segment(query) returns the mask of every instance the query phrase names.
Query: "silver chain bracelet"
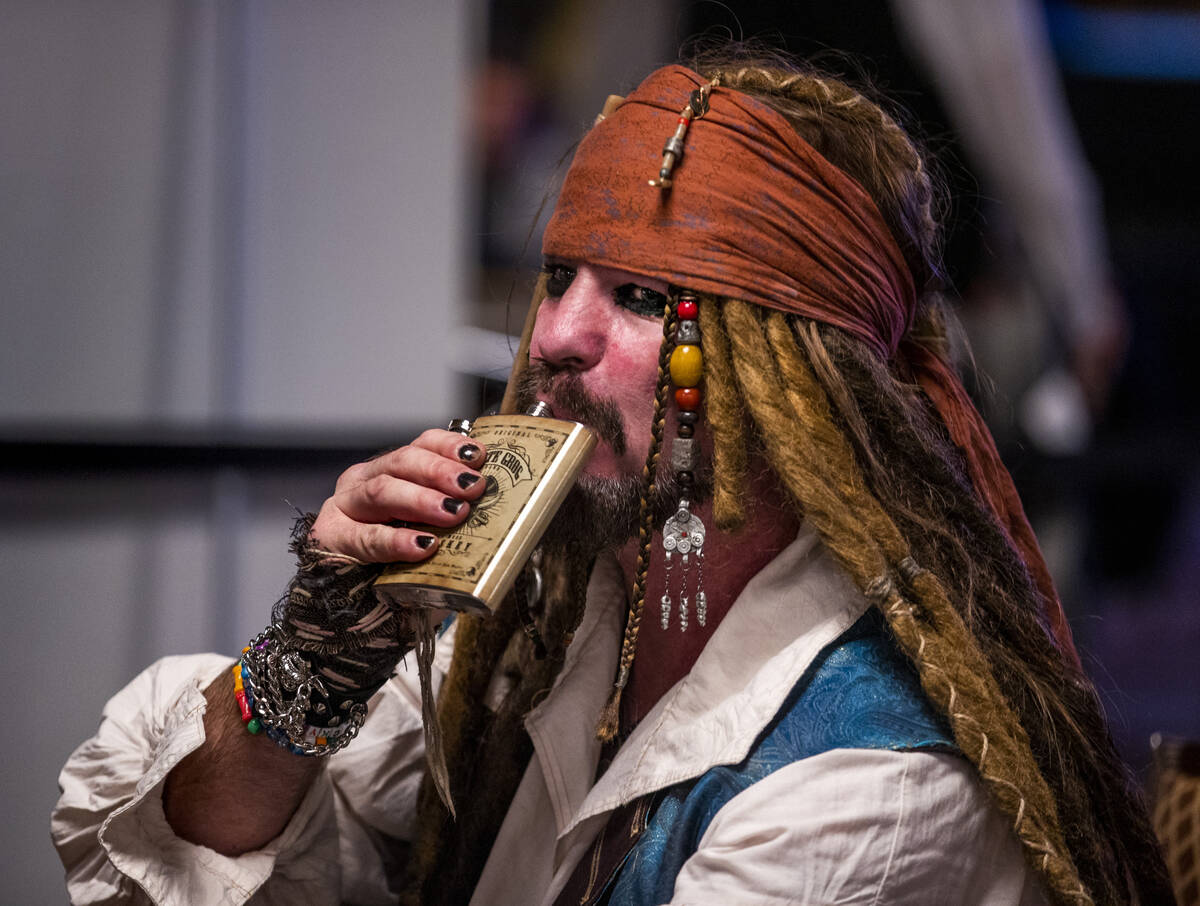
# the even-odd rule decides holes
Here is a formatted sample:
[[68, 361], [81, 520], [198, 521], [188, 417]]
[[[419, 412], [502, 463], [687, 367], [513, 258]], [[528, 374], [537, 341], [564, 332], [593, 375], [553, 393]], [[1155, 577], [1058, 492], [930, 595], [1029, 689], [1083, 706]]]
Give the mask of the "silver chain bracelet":
[[[248, 695], [253, 699], [253, 709], [261, 724], [274, 741], [298, 754], [313, 756], [327, 756], [346, 746], [357, 734], [366, 718], [367, 710], [365, 703], [342, 699], [335, 708], [322, 677], [313, 675], [307, 661], [298, 651], [286, 648], [277, 625], [273, 623], [257, 635], [243, 653], [243, 678]], [[343, 713], [331, 715], [328, 727], [314, 727], [307, 723], [307, 712], [322, 714], [335, 710]]]

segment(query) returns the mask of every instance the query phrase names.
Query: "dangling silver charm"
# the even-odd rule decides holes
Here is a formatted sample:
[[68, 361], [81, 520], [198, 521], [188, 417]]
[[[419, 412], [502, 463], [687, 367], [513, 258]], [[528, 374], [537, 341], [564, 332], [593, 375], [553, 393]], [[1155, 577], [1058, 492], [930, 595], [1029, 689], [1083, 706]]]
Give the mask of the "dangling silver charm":
[[[688, 606], [689, 602], [688, 573], [690, 554], [694, 553], [698, 559], [702, 557], [706, 530], [702, 520], [690, 511], [690, 502], [685, 498], [680, 500], [676, 513], [666, 521], [663, 531], [663, 546], [667, 553], [667, 574], [666, 578], [667, 592], [663, 597], [663, 629], [668, 627], [671, 586], [672, 553], [678, 551], [682, 556], [680, 603], [680, 631], [686, 631], [688, 626]], [[699, 608], [706, 606], [701, 588], [697, 596], [698, 618], [703, 626], [705, 617], [699, 617]]]
[[664, 585], [665, 591], [660, 600], [661, 608], [661, 628], [666, 631], [669, 627], [670, 616], [672, 601], [670, 594], [671, 584], [671, 573], [673, 564], [672, 549], [668, 548], [666, 554], [665, 578]]
[[681, 581], [680, 614], [680, 632], [686, 632], [688, 625], [688, 609], [689, 599], [688, 590], [689, 590], [688, 581], [689, 553], [684, 553], [682, 558]]
[[696, 606], [696, 614], [698, 623], [702, 627], [706, 627], [707, 609], [707, 599], [705, 591], [703, 589], [703, 567], [704, 557], [703, 550], [697, 550], [697, 583]]
[[[686, 593], [682, 593], [680, 599], [680, 632], [686, 632], [688, 627], [688, 612], [689, 598]], [[683, 582], [683, 592], [687, 591], [686, 580], [686, 573], [685, 571]], [[685, 565], [686, 563], [686, 554], [685, 556]]]

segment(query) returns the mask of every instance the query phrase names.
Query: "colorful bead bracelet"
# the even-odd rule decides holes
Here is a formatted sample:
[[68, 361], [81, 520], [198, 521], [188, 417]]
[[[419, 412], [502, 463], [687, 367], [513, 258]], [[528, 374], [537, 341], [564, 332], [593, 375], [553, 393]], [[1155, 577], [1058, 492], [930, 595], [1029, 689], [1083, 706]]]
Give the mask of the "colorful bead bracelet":
[[[262, 730], [261, 722], [255, 716], [246, 692], [243, 677], [243, 664], [240, 659], [232, 668], [232, 672], [234, 680], [234, 694], [240, 713], [242, 721], [248, 731], [252, 734], [258, 734]], [[243, 649], [243, 654], [249, 650], [248, 646]]]
[[[308, 664], [289, 658], [292, 669], [297, 669], [296, 664], [303, 663], [303, 675], [290, 677], [296, 681], [298, 698], [286, 703], [282, 700], [279, 678], [271, 673], [273, 661], [265, 655], [269, 642], [268, 632], [263, 635], [242, 650], [242, 659], [232, 668], [236, 700], [244, 725], [251, 734], [263, 733], [278, 745], [301, 756], [322, 756], [338, 751], [353, 739], [364, 722], [367, 710], [365, 704], [344, 702], [342, 708], [346, 715], [333, 718], [331, 726], [313, 726], [304, 719], [304, 712], [310, 704], [311, 691], [300, 691], [310, 689], [326, 699], [326, 703], [316, 703], [317, 710], [329, 710], [323, 684], [318, 679], [307, 675]], [[256, 701], [256, 677], [252, 664], [257, 656], [259, 666], [268, 670], [264, 688], [268, 691], [267, 700], [274, 703], [265, 708]]]

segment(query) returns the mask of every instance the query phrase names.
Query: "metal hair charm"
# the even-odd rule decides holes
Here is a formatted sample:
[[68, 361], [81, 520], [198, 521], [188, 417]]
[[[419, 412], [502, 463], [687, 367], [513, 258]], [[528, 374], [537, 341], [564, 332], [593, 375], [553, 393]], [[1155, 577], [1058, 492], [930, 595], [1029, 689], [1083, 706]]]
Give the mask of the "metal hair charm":
[[[680, 499], [673, 515], [666, 520], [662, 532], [662, 543], [666, 559], [666, 587], [660, 600], [662, 629], [668, 629], [674, 601], [673, 594], [678, 598], [680, 631], [686, 631], [689, 624], [690, 608], [694, 602], [696, 620], [702, 628], [707, 622], [707, 599], [703, 587], [703, 563], [706, 528], [700, 518], [690, 510], [690, 502], [698, 460], [698, 452], [694, 435], [701, 398], [700, 384], [703, 368], [698, 319], [698, 302], [694, 295], [684, 294], [677, 304], [678, 322], [674, 339], [676, 344], [669, 361], [669, 373], [675, 389], [675, 399], [678, 410], [678, 429], [670, 450], [671, 467], [679, 487]], [[675, 582], [675, 555], [679, 555], [678, 586]], [[694, 561], [695, 591], [690, 581]]]
[[663, 156], [658, 177], [649, 181], [650, 186], [666, 189], [672, 185], [671, 173], [684, 154], [684, 139], [692, 120], [702, 117], [709, 109], [708, 97], [711, 91], [718, 83], [718, 78], [714, 77], [711, 82], [699, 87], [691, 93], [688, 104], [681, 111], [675, 132], [667, 140], [663, 149]]

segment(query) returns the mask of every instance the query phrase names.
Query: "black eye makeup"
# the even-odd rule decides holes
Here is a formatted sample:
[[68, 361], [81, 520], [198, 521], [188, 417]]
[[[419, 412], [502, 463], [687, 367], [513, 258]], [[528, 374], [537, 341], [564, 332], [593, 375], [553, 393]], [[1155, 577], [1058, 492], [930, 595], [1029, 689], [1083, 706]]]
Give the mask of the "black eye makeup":
[[631, 283], [626, 283], [614, 289], [614, 301], [619, 305], [636, 314], [641, 316], [658, 318], [662, 317], [668, 299], [665, 294], [646, 287]]
[[[658, 318], [662, 317], [667, 301], [666, 294], [634, 283], [626, 283], [615, 288], [612, 294], [614, 303], [640, 316]], [[546, 277], [546, 290], [549, 297], [560, 297], [566, 292], [576, 275], [576, 270], [562, 263], [547, 261], [542, 266], [541, 271]]]
[[546, 277], [546, 290], [548, 295], [552, 297], [559, 297], [565, 293], [576, 274], [576, 270], [563, 264], [548, 261], [543, 263], [541, 270]]

